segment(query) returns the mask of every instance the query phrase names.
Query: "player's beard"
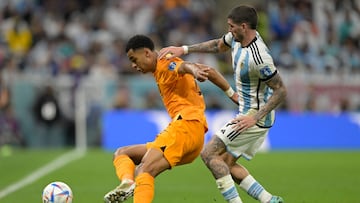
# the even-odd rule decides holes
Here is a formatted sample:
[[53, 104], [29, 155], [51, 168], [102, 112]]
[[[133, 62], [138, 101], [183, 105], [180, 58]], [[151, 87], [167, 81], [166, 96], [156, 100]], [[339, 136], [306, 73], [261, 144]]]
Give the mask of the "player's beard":
[[234, 33], [233, 34], [234, 38], [236, 42], [242, 42], [244, 38], [244, 36], [240, 34]]

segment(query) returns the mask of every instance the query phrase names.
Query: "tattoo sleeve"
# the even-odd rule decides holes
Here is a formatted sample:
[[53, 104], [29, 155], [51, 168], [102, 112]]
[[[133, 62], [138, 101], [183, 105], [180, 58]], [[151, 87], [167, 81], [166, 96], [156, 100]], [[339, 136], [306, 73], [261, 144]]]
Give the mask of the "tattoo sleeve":
[[189, 46], [188, 49], [189, 52], [195, 52], [212, 53], [219, 53], [220, 51], [219, 44], [221, 39], [215, 39], [213, 40], [212, 40], [196, 44], [192, 45]]
[[271, 111], [276, 108], [279, 104], [285, 100], [287, 92], [285, 87], [279, 74], [279, 73], [272, 78], [268, 81], [266, 83], [273, 91], [273, 93], [266, 104], [262, 107], [259, 110], [255, 115], [255, 119], [258, 120], [259, 120], [262, 118]]
[[223, 154], [226, 152], [226, 148], [223, 142], [216, 136], [214, 136], [211, 140], [209, 144], [206, 145], [202, 154], [202, 158], [206, 165], [211, 171], [213, 175], [216, 179], [220, 178], [230, 173], [229, 168], [224, 161], [221, 156]]

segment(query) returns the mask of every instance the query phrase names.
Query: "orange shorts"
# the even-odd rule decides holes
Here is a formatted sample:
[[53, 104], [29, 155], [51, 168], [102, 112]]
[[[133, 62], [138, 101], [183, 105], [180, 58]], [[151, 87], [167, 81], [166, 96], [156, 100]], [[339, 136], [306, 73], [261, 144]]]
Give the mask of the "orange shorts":
[[153, 142], [148, 142], [146, 145], [147, 149], [154, 148], [163, 151], [165, 157], [169, 163], [171, 167], [179, 165], [190, 163], [195, 160], [200, 153], [203, 147], [204, 143], [204, 136], [207, 129], [200, 121], [194, 120], [183, 120], [176, 120], [171, 122], [166, 129], [159, 133]]

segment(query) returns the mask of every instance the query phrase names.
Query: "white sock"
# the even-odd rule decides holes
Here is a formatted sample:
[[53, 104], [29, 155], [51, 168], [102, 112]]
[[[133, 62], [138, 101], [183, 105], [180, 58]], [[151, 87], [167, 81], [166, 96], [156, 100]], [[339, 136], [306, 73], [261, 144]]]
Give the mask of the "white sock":
[[223, 196], [227, 202], [232, 203], [242, 203], [241, 199], [235, 186], [235, 184], [231, 176], [232, 175], [227, 175], [223, 177], [216, 180], [216, 181], [218, 188]]
[[261, 203], [265, 203], [271, 200], [272, 195], [264, 189], [262, 185], [261, 185], [250, 175], [246, 176], [241, 182], [239, 186], [244, 190], [251, 196], [255, 199], [260, 200]]

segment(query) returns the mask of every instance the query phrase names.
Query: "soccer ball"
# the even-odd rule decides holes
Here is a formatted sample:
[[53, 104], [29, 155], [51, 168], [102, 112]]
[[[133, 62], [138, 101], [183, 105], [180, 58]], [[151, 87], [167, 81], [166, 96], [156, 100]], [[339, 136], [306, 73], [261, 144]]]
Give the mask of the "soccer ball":
[[49, 184], [45, 187], [43, 191], [42, 196], [43, 203], [72, 203], [73, 196], [71, 188], [66, 184], [63, 182], [57, 181]]

